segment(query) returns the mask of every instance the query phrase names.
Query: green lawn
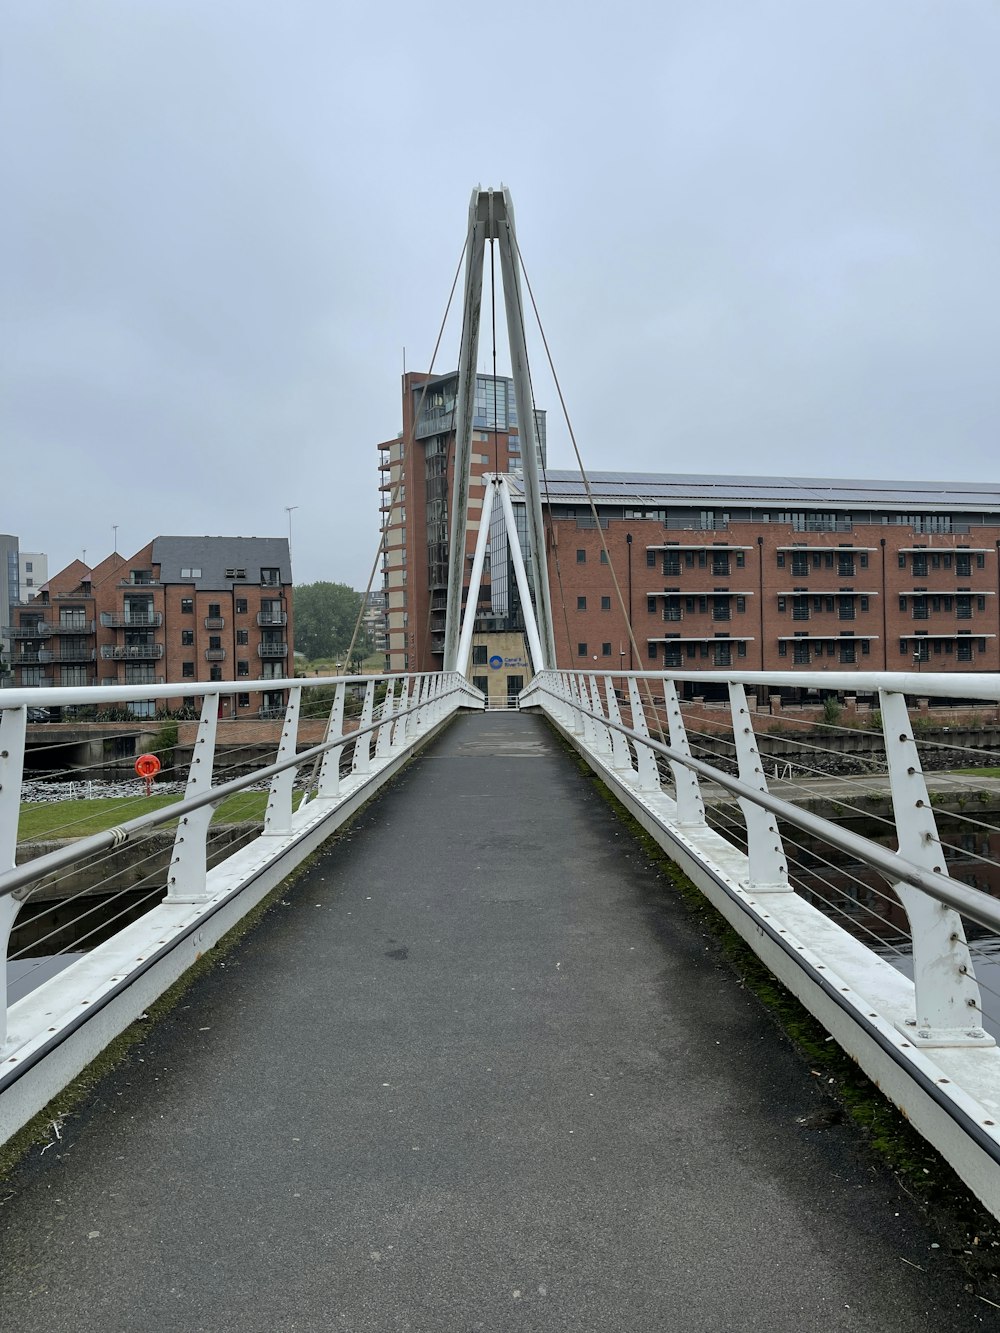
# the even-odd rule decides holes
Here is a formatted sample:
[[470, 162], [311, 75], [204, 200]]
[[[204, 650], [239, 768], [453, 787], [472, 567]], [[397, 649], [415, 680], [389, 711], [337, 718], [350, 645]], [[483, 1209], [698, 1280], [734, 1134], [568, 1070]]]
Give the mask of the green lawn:
[[[155, 809], [161, 809], [183, 799], [178, 795], [153, 795], [148, 798], [144, 796], [23, 804], [20, 811], [18, 841], [31, 841], [39, 839], [81, 837], [100, 832]], [[226, 799], [213, 816], [213, 823], [233, 823], [247, 821], [262, 821], [267, 803], [267, 792], [242, 792]], [[294, 792], [293, 803], [296, 809], [301, 800], [302, 792]]]
[[1000, 778], [1000, 767], [982, 767], [980, 768], [965, 768], [953, 771], [957, 773], [985, 777]]

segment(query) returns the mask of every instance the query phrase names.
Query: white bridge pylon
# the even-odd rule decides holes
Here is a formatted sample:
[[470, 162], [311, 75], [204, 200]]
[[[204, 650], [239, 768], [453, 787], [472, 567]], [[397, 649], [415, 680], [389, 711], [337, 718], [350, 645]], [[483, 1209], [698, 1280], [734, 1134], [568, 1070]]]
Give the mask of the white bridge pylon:
[[[476, 606], [495, 495], [500, 493], [525, 621], [534, 673], [556, 666], [556, 660], [539, 482], [537, 439], [525, 339], [519, 260], [510, 191], [475, 188], [470, 203], [462, 328], [455, 421], [456, 438], [449, 549], [449, 575], [446, 611], [444, 670], [467, 674]], [[509, 492], [501, 478], [490, 478], [486, 488], [464, 624], [462, 620], [462, 595], [468, 525], [473, 423], [485, 246], [487, 239], [498, 243], [524, 478], [528, 544], [534, 578], [534, 614]]]

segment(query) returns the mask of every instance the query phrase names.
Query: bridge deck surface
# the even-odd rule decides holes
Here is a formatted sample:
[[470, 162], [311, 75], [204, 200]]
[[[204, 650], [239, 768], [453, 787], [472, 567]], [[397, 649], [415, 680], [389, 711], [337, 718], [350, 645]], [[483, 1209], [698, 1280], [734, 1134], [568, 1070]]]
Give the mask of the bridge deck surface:
[[5, 1187], [0, 1219], [0, 1323], [10, 1333], [44, 1330], [346, 1330], [351, 1333], [661, 1332], [665, 1330], [907, 1330], [996, 1326], [991, 1308], [968, 1294], [888, 1177], [865, 1161], [847, 1127], [810, 1130], [796, 1122], [822, 1104], [820, 1089], [596, 790], [534, 716], [462, 716], [307, 870], [257, 927], [205, 974], [64, 1126], [62, 1141], [25, 1164]]

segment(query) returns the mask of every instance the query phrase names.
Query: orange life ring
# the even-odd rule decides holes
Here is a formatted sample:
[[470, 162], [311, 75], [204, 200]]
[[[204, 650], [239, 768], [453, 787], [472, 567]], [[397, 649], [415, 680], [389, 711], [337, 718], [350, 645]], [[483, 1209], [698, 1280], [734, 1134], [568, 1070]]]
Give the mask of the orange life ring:
[[153, 754], [146, 753], [141, 755], [136, 759], [134, 767], [137, 774], [141, 777], [148, 779], [152, 778], [160, 771], [161, 765], [159, 759]]

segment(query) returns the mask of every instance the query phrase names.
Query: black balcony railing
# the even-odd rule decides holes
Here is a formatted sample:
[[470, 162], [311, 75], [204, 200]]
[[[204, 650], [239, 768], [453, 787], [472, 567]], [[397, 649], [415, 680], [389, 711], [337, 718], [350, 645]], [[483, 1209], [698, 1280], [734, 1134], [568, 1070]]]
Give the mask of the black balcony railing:
[[50, 636], [52, 632], [51, 626], [47, 622], [39, 621], [28, 624], [23, 624], [3, 627], [3, 635], [12, 639], [26, 639], [45, 638]]
[[96, 626], [94, 619], [70, 619], [51, 624], [51, 632], [56, 635], [69, 634], [85, 635], [94, 633]]
[[158, 660], [164, 655], [164, 648], [162, 644], [154, 643], [149, 644], [101, 646], [101, 659], [106, 660]]
[[163, 613], [158, 611], [150, 612], [141, 612], [128, 611], [124, 612], [102, 612], [100, 616], [101, 626], [113, 628], [156, 628], [161, 626], [163, 622]]

